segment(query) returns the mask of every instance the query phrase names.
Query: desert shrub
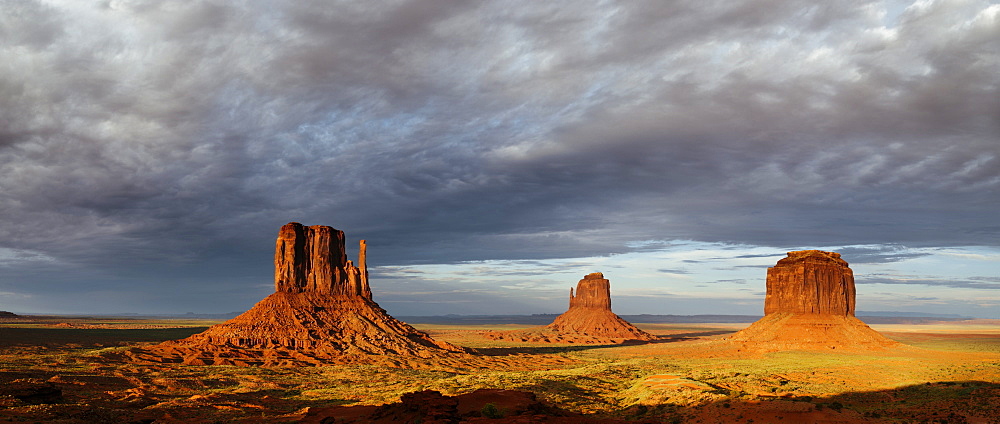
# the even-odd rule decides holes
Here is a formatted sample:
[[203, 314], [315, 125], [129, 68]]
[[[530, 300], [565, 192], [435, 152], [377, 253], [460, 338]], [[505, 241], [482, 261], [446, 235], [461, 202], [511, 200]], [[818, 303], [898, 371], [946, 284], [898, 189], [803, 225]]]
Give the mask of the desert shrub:
[[504, 418], [504, 412], [500, 409], [493, 403], [487, 403], [481, 408], [480, 412], [484, 417], [493, 419]]
[[834, 402], [830, 404], [829, 403], [829, 408], [839, 412], [842, 410], [843, 406], [843, 405], [838, 402]]

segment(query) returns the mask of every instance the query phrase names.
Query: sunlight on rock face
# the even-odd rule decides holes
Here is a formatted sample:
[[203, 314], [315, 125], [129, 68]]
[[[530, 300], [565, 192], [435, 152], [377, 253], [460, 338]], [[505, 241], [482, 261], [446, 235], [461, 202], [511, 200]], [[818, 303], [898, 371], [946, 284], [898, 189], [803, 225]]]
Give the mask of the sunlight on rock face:
[[899, 345], [876, 332], [854, 316], [856, 290], [852, 271], [839, 253], [814, 250], [790, 252], [773, 267], [767, 269], [767, 291], [765, 301], [765, 317], [728, 339], [732, 342], [741, 344], [745, 349], [760, 351], [776, 351], [796, 349], [819, 350], [879, 350]]

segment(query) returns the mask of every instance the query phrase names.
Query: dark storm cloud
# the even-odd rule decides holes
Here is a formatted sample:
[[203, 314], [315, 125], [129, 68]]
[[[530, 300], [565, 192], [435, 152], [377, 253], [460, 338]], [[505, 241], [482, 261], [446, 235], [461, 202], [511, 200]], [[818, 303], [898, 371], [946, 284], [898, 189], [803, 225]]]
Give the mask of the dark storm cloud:
[[[394, 4], [307, 2], [128, 1], [47, 3], [7, 0], [0, 6], [0, 249], [45, 257], [87, 276], [95, 287], [110, 281], [180, 292], [204, 289], [230, 276], [270, 275], [270, 248], [278, 226], [291, 220], [346, 229], [351, 245], [366, 237], [375, 265], [594, 256], [642, 250], [631, 242], [679, 239], [770, 246], [889, 244], [912, 246], [996, 245], [1000, 192], [998, 7], [987, 2], [922, 2], [912, 5], [855, 0], [829, 7], [806, 1], [581, 3], [405, 1]], [[0, 291], [33, 292], [32, 261], [14, 256], [0, 264]], [[861, 262], [901, 260], [906, 253], [859, 252]]]

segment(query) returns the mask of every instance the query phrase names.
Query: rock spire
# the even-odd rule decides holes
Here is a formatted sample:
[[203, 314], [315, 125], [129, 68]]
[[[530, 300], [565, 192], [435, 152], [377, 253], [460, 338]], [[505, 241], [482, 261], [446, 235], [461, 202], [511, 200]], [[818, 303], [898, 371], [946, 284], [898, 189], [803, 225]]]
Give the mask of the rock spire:
[[377, 362], [378, 358], [389, 355], [394, 363], [404, 363], [410, 358], [424, 358], [467, 352], [464, 348], [433, 340], [430, 336], [392, 317], [373, 300], [368, 280], [366, 243], [361, 239], [358, 265], [347, 259], [343, 232], [327, 226], [305, 226], [293, 222], [280, 227], [275, 250], [275, 292], [262, 300], [245, 313], [185, 339], [166, 342], [144, 349], [135, 349], [128, 355], [134, 360], [148, 362], [180, 362], [197, 365], [294, 365]]

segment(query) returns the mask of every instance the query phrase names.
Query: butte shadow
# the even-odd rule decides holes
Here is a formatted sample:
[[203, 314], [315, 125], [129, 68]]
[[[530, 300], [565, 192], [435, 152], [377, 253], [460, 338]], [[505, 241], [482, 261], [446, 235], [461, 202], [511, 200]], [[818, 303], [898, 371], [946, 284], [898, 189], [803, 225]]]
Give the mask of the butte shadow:
[[589, 274], [579, 281], [575, 292], [570, 288], [570, 305], [568, 310], [559, 316], [550, 324], [546, 326], [518, 330], [486, 333], [485, 336], [493, 340], [519, 342], [552, 343], [613, 344], [631, 341], [652, 341], [658, 338], [640, 329], [611, 312], [610, 283], [600, 272]]
[[275, 291], [241, 315], [184, 339], [164, 342], [150, 347], [134, 349], [126, 353], [130, 360], [142, 362], [177, 363], [192, 365], [259, 365], [274, 366], [317, 365], [333, 363], [370, 363], [383, 356], [407, 358], [451, 358], [460, 361], [470, 353], [467, 349], [433, 339], [428, 335], [392, 317], [373, 300], [368, 278], [365, 241], [361, 239], [358, 265], [347, 259], [344, 247], [344, 232], [328, 226], [304, 226], [295, 222], [284, 225], [279, 231], [275, 252]]
[[854, 316], [856, 295], [853, 273], [848, 264], [838, 253], [815, 250], [793, 251], [767, 271], [765, 306], [765, 316], [748, 327], [725, 339], [729, 343], [740, 345], [742, 349], [750, 351], [815, 350], [867, 351], [898, 347], [903, 345], [885, 337]]

